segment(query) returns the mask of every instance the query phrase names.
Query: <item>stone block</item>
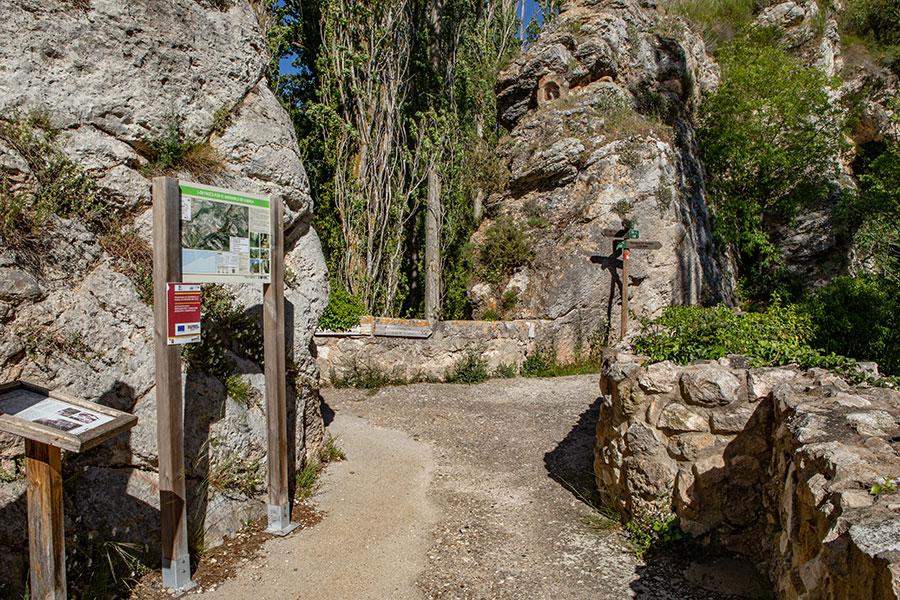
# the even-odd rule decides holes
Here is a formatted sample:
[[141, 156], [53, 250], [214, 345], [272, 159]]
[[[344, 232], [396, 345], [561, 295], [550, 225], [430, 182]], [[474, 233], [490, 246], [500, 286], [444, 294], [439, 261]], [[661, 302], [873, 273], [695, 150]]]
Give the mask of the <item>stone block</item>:
[[703, 365], [683, 372], [680, 379], [680, 389], [685, 402], [696, 405], [710, 407], [728, 405], [738, 400], [742, 382], [732, 373], [724, 369], [710, 365]]
[[707, 418], [692, 411], [684, 405], [677, 402], [670, 402], [662, 411], [657, 422], [657, 426], [661, 429], [677, 432], [707, 432], [710, 430]]

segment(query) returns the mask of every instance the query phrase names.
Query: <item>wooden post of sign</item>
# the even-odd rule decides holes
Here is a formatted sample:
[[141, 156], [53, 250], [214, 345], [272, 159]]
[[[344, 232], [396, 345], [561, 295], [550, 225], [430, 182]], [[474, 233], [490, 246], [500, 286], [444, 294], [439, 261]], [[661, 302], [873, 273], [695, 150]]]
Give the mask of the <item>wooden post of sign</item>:
[[273, 197], [271, 203], [270, 283], [263, 286], [264, 302], [263, 310], [264, 360], [267, 416], [268, 508], [267, 512], [268, 522], [267, 532], [279, 535], [287, 535], [299, 525], [291, 522], [289, 490], [289, 472], [287, 444], [286, 367], [285, 338], [283, 209], [281, 197]]
[[152, 182], [153, 238], [154, 342], [155, 349], [158, 457], [162, 552], [162, 577], [164, 587], [177, 590], [186, 590], [195, 586], [191, 576], [187, 529], [187, 509], [184, 458], [184, 409], [180, 346], [167, 344], [167, 282], [180, 282], [182, 277], [180, 246], [180, 193], [177, 180], [169, 177], [155, 177]]
[[66, 600], [66, 585], [63, 508], [62, 497], [61, 455], [60, 448], [27, 438], [25, 442], [26, 460], [28, 527], [30, 570], [30, 592], [33, 599]]

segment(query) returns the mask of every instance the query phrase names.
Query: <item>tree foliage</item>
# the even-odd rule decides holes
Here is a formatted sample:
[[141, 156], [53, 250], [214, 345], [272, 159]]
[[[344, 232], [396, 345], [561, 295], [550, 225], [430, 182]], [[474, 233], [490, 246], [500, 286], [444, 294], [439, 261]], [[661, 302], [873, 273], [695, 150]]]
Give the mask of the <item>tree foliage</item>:
[[829, 198], [831, 182], [837, 180], [842, 140], [843, 121], [839, 108], [829, 97], [836, 84], [817, 69], [804, 67], [771, 42], [766, 31], [724, 45], [719, 52], [723, 81], [719, 88], [704, 100], [700, 128], [702, 157], [709, 175], [708, 200], [713, 211], [715, 233], [721, 246], [735, 248], [745, 285], [751, 296], [766, 295], [771, 292], [773, 277], [778, 273], [781, 257], [771, 235], [778, 225], [789, 224], [801, 209], [820, 206]]
[[496, 143], [494, 83], [498, 72], [518, 46], [516, 35], [515, 0], [388, 0], [363, 4], [349, 0], [288, 0], [273, 7], [275, 16], [269, 35], [274, 89], [293, 116], [316, 204], [314, 223], [322, 239], [329, 269], [338, 286], [360, 298], [370, 312], [392, 315], [421, 313], [424, 181], [430, 168], [438, 171], [442, 184], [441, 239], [446, 316], [461, 316], [470, 254], [466, 241], [473, 230], [472, 203], [483, 167], [472, 158]]

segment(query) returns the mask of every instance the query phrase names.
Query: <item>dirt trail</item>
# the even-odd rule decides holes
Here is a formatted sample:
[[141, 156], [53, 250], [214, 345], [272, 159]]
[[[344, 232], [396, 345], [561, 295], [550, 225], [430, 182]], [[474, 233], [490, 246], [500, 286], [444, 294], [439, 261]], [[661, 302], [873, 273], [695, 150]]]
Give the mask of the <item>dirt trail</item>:
[[374, 427], [356, 416], [338, 415], [329, 425], [329, 432], [348, 456], [347, 460], [329, 465], [314, 500], [317, 510], [326, 513], [321, 523], [283, 538], [265, 543], [263, 557], [246, 565], [241, 576], [222, 584], [214, 591], [201, 594], [204, 598], [271, 600], [279, 599], [359, 600], [412, 600], [421, 597], [414, 582], [425, 565], [430, 532], [439, 514], [427, 494], [435, 466], [430, 447], [398, 431]]
[[762, 597], [763, 591], [751, 566], [736, 560], [659, 556], [647, 564], [634, 557], [619, 529], [598, 530], [590, 499], [593, 494], [592, 450], [599, 403], [596, 375], [546, 379], [493, 380], [476, 386], [425, 384], [386, 388], [375, 393], [358, 390], [325, 390], [325, 420], [347, 455], [347, 461], [331, 465], [313, 502], [327, 514], [321, 523], [286, 538], [267, 542], [262, 559], [249, 562], [239, 578], [221, 585], [209, 598], [342, 600], [346, 599], [603, 600], [634, 598], [649, 600], [713, 600]]

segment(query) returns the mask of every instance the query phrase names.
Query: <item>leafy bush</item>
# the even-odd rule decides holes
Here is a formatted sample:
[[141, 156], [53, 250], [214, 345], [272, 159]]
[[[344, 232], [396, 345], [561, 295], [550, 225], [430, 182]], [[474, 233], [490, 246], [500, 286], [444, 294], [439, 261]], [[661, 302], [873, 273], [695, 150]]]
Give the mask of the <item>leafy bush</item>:
[[895, 68], [900, 65], [900, 0], [848, 0], [845, 5], [845, 10], [842, 16], [842, 26], [845, 33], [849, 33], [865, 40], [869, 47], [875, 46], [875, 50], [885, 58]]
[[710, 175], [708, 199], [712, 208], [714, 231], [721, 247], [731, 245], [736, 251], [741, 269], [743, 288], [753, 297], [766, 297], [774, 290], [773, 279], [778, 274], [782, 256], [768, 234], [775, 225], [790, 223], [801, 208], [821, 205], [827, 198], [838, 166], [834, 159], [841, 151], [843, 119], [839, 107], [828, 98], [836, 83], [817, 69], [804, 67], [775, 45], [765, 32], [758, 32], [747, 38], [724, 45], [719, 54], [722, 67], [722, 84], [703, 102], [700, 125], [702, 158]]
[[250, 404], [253, 392], [253, 388], [248, 381], [238, 374], [230, 374], [225, 380], [225, 385], [228, 396], [240, 404], [247, 406]]
[[878, 363], [882, 372], [888, 375], [900, 375], [900, 285], [876, 277], [839, 277], [813, 295], [807, 305], [814, 331], [814, 344], [825, 351], [862, 360], [874, 360]]
[[492, 376], [498, 378], [513, 378], [517, 376], [519, 369], [515, 364], [499, 364], [494, 372]]
[[359, 325], [360, 317], [366, 314], [366, 309], [361, 300], [339, 285], [335, 285], [331, 289], [327, 305], [319, 322], [319, 327], [326, 330], [339, 331], [346, 330]]
[[855, 241], [865, 263], [871, 264], [880, 276], [900, 285], [900, 148], [887, 148], [862, 169], [859, 193], [852, 197], [842, 208], [842, 215], [851, 230], [855, 229]]
[[460, 358], [446, 377], [447, 382], [452, 383], [474, 384], [483, 382], [488, 379], [487, 364], [479, 350], [474, 349], [466, 352], [464, 356]]
[[760, 367], [796, 363], [804, 367], [852, 368], [852, 361], [843, 357], [821, 353], [812, 347], [816, 330], [810, 317], [799, 305], [784, 305], [777, 299], [762, 312], [736, 312], [727, 307], [673, 306], [666, 308], [661, 317], [653, 322], [643, 322], [642, 332], [634, 344], [635, 351], [648, 356], [652, 361], [672, 360], [677, 363], [686, 364], [697, 359], [714, 360], [729, 354], [736, 354], [749, 357], [753, 366]]
[[488, 227], [484, 241], [480, 249], [479, 257], [482, 275], [486, 281], [497, 283], [512, 274], [515, 269], [528, 263], [534, 258], [534, 252], [522, 229], [510, 217], [501, 217]]
[[481, 320], [488, 321], [496, 321], [500, 320], [500, 316], [495, 309], [488, 309], [481, 315]]

